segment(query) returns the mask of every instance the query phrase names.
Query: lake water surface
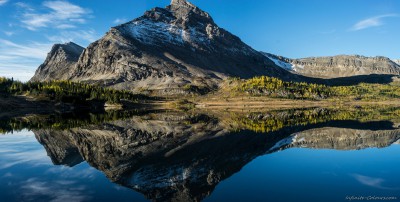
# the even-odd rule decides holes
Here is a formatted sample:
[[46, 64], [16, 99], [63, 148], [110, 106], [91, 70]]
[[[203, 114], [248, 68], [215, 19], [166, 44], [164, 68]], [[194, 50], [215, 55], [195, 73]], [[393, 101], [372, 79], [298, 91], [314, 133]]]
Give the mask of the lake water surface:
[[[1, 201], [181, 201], [352, 201], [400, 201], [400, 144], [400, 131], [396, 117], [391, 115], [393, 110], [376, 112], [372, 110], [345, 113], [323, 109], [301, 109], [290, 111], [236, 114], [231, 113], [211, 114], [206, 113], [154, 112], [109, 120], [97, 121], [76, 121], [67, 127], [60, 127], [60, 123], [44, 124], [37, 127], [26, 123], [36, 123], [31, 120], [12, 130], [4, 130], [0, 138], [0, 185]], [[16, 120], [9, 121], [9, 125], [15, 124]]]

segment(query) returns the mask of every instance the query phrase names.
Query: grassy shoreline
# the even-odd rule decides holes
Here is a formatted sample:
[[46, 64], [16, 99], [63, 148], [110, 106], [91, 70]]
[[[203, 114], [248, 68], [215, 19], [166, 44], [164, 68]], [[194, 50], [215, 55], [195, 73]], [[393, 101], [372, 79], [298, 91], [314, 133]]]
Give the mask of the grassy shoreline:
[[400, 106], [400, 82], [394, 82], [387, 84], [362, 84], [350, 86], [338, 86], [334, 87], [317, 84], [286, 82], [276, 78], [262, 76], [245, 80], [236, 78], [231, 78], [223, 81], [218, 89], [202, 94], [191, 92], [191, 88], [184, 87], [186, 94], [182, 95], [167, 96], [135, 94], [128, 91], [121, 91], [88, 84], [63, 81], [24, 83], [5, 78], [0, 78], [0, 107], [2, 114], [29, 110], [42, 112], [55, 111], [65, 111], [81, 108], [95, 110], [115, 109], [120, 110], [136, 108], [148, 108], [169, 109], [190, 110], [195, 109], [236, 110], [283, 109], [317, 107], [346, 106], [346, 107], [370, 105]]

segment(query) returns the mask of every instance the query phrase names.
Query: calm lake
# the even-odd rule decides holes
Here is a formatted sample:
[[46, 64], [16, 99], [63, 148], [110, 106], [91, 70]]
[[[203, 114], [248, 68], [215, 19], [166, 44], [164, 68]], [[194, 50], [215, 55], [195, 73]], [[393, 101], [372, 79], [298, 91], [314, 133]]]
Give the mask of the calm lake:
[[400, 201], [400, 147], [399, 108], [374, 108], [330, 109], [314, 108], [266, 112], [188, 112], [162, 111], [123, 113], [90, 114], [77, 116], [53, 115], [33, 115], [8, 119], [1, 122], [0, 151], [0, 185], [1, 201], [198, 201]]

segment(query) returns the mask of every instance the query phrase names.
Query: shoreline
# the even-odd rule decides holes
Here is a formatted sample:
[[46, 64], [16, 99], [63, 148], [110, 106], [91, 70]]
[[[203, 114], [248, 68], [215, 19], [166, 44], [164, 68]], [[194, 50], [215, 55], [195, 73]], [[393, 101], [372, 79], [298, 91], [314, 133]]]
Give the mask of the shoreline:
[[[262, 111], [286, 109], [313, 108], [339, 108], [350, 108], [368, 106], [400, 107], [400, 99], [393, 99], [381, 101], [373, 101], [328, 99], [330, 100], [299, 100], [249, 96], [228, 97], [208, 96], [193, 97], [169, 98], [162, 100], [146, 100], [139, 103], [124, 101], [120, 104], [113, 105], [109, 105], [93, 108], [85, 106], [74, 106], [70, 104], [61, 103], [57, 103], [50, 101], [36, 100], [32, 98], [24, 96], [9, 96], [0, 100], [0, 119], [31, 114], [42, 114], [59, 113], [78, 112], [83, 109], [91, 112], [95, 112], [113, 110], [132, 110], [136, 109], [143, 110], [197, 110], [236, 111]], [[188, 102], [179, 106], [182, 100]]]

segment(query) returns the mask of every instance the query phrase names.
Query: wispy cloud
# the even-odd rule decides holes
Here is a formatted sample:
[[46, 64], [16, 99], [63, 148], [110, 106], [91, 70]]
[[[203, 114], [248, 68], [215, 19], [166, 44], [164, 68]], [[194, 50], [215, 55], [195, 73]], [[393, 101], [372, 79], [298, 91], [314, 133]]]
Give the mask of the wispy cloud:
[[32, 201], [45, 198], [51, 199], [49, 201], [55, 202], [72, 201], [87, 201], [91, 199], [91, 195], [92, 193], [88, 190], [86, 186], [80, 185], [75, 181], [68, 180], [48, 181], [43, 181], [39, 179], [35, 178], [30, 178], [22, 183], [21, 190], [23, 190], [22, 194], [22, 198], [26, 200]]
[[7, 0], [0, 0], [0, 6], [1, 6], [7, 3], [9, 1]]
[[23, 9], [23, 12], [20, 19], [23, 26], [28, 29], [34, 31], [43, 28], [51, 27], [57, 29], [64, 29], [75, 28], [77, 24], [82, 24], [86, 23], [87, 19], [90, 18], [91, 11], [74, 4], [70, 3], [67, 1], [46, 1], [42, 3], [43, 9], [39, 11], [29, 5], [25, 3], [20, 2], [16, 4], [18, 6]]
[[126, 18], [118, 18], [114, 20], [113, 23], [116, 24], [120, 24], [124, 23], [128, 21]]
[[[11, 56], [24, 57], [38, 59], [44, 59], [46, 56], [48, 51], [50, 50], [51, 44], [44, 44], [36, 42], [31, 42], [28, 44], [18, 44], [7, 40], [1, 39], [0, 40], [0, 48], [1, 56]], [[6, 52], [10, 52], [7, 55]]]
[[48, 43], [29, 42], [25, 44], [21, 44], [15, 43], [11, 41], [0, 38], [0, 76], [11, 77], [22, 81], [26, 81], [30, 79], [33, 75], [37, 67], [43, 62], [51, 48], [52, 44]]
[[386, 15], [382, 15], [376, 16], [362, 20], [358, 22], [351, 27], [350, 31], [356, 31], [366, 29], [372, 27], [376, 27], [381, 26], [384, 24], [383, 21], [384, 18], [392, 17], [396, 17], [399, 15], [395, 14], [384, 14]]
[[3, 145], [0, 149], [0, 174], [15, 165], [22, 166], [26, 168], [47, 165], [51, 164], [51, 162], [43, 148], [38, 144], [36, 139], [32, 132], [23, 131], [25, 132], [13, 134], [15, 135], [6, 135], [0, 139], [0, 145]]
[[14, 32], [10, 31], [3, 31], [4, 34], [8, 36], [13, 36], [14, 34]]
[[79, 41], [81, 40], [86, 41], [90, 43], [93, 42], [99, 38], [99, 37], [95, 30], [92, 29], [90, 30], [69, 31], [61, 31], [58, 35], [54, 36], [47, 36], [47, 38], [51, 41], [55, 43], [64, 43], [72, 41]]
[[29, 10], [30, 11], [34, 11], [34, 10], [29, 4], [22, 2], [19, 2], [15, 3], [16, 6], [22, 9]]
[[397, 190], [400, 188], [396, 187], [387, 187], [382, 184], [386, 181], [384, 179], [380, 178], [371, 177], [357, 174], [352, 174], [353, 177], [359, 182], [364, 185], [369, 186], [374, 188], [383, 189], [393, 190]]

